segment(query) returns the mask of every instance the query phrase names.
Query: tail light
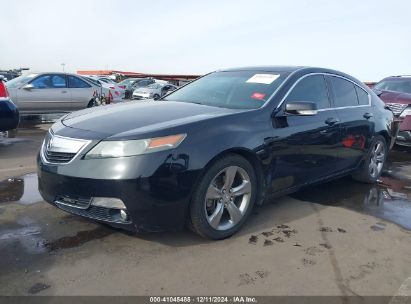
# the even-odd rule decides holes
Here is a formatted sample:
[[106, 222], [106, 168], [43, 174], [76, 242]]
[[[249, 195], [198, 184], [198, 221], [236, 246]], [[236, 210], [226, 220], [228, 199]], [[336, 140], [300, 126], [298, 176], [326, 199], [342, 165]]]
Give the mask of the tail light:
[[0, 81], [0, 98], [8, 98], [9, 96], [9, 94], [5, 85], [3, 81], [1, 79]]
[[118, 86], [123, 89], [125, 89], [125, 86], [123, 85]]
[[110, 87], [111, 90], [115, 90], [115, 87]]
[[118, 96], [120, 96], [120, 93], [117, 91], [115, 91], [115, 94]]

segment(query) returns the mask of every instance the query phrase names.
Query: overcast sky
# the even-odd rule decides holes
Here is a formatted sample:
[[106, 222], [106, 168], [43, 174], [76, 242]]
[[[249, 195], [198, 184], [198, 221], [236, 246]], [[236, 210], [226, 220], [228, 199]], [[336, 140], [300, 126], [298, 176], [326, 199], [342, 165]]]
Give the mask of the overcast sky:
[[407, 0], [333, 0], [264, 0], [203, 0], [145, 1], [133, 0], [73, 0], [67, 1], [39, 0], [1, 0], [0, 39], [0, 69], [30, 67], [32, 71], [62, 71], [61, 63], [65, 63], [66, 70], [73, 72], [84, 69], [109, 69], [138, 72], [199, 74], [226, 67], [257, 65], [304, 65], [334, 68], [346, 72], [363, 80], [378, 80], [388, 75], [411, 74], [411, 1]]

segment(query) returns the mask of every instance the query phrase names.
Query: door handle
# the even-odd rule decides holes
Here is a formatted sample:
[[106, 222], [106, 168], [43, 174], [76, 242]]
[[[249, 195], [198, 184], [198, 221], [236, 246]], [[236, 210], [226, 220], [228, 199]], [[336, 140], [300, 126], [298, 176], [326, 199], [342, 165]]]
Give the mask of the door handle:
[[372, 113], [365, 113], [363, 116], [364, 118], [369, 119], [374, 116], [373, 115]]
[[327, 125], [332, 126], [339, 122], [340, 120], [338, 118], [330, 117], [332, 118], [328, 118], [325, 122]]

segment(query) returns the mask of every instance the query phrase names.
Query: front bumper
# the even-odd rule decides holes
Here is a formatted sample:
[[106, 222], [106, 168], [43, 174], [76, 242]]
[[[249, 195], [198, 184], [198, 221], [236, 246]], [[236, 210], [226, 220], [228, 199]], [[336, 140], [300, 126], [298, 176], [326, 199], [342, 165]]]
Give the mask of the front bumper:
[[399, 131], [396, 140], [396, 144], [400, 145], [407, 146], [411, 147], [411, 131]]
[[400, 120], [399, 128], [399, 131], [396, 140], [396, 144], [401, 145], [407, 146], [411, 146], [411, 116], [409, 114]]
[[148, 99], [153, 98], [148, 94], [133, 94], [132, 97], [132, 99], [137, 100]]
[[[129, 173], [121, 178], [112, 175], [112, 162], [105, 160], [88, 160], [76, 159], [71, 163], [63, 165], [53, 165], [44, 163], [40, 154], [37, 159], [38, 167], [39, 190], [45, 201], [67, 212], [108, 224], [112, 226], [138, 232], [154, 232], [180, 229], [184, 226], [189, 202], [189, 192], [182, 189], [176, 174], [172, 172], [170, 158], [163, 158], [159, 155], [152, 154], [142, 156], [117, 159], [117, 166], [132, 168], [140, 167], [140, 173], [137, 169], [133, 178]], [[66, 205], [58, 203], [61, 197], [84, 200], [90, 200], [94, 197], [103, 197], [118, 198], [122, 200], [129, 216], [126, 222], [119, 217], [119, 210], [90, 205], [86, 208], [78, 208], [72, 205]], [[80, 162], [89, 168], [89, 175], [84, 171], [75, 169]], [[94, 166], [98, 172], [99, 178], [91, 172]], [[146, 167], [137, 165], [141, 163], [152, 164]], [[90, 167], [90, 161], [95, 163]]]

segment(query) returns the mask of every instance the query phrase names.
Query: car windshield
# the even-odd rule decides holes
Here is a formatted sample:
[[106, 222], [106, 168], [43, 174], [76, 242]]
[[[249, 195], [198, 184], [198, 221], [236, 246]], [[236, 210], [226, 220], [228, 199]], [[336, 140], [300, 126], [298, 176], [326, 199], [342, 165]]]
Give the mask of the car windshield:
[[411, 77], [407, 79], [383, 80], [374, 86], [374, 89], [381, 90], [394, 91], [406, 93], [410, 93], [411, 95]]
[[38, 75], [36, 74], [29, 74], [31, 75], [22, 76], [15, 78], [7, 82], [6, 85], [9, 88], [16, 88], [21, 86], [22, 85], [27, 83], [35, 77]]
[[209, 74], [183, 87], [167, 96], [164, 100], [168, 100], [201, 104], [213, 106], [237, 109], [253, 109], [261, 107], [275, 91], [289, 74], [284, 72], [277, 73], [275, 72], [251, 71], [231, 71], [227, 72], [217, 72]]
[[122, 86], [120, 85], [122, 85], [126, 86], [135, 82], [135, 79], [129, 78], [130, 79], [126, 79], [118, 83], [118, 85]]

